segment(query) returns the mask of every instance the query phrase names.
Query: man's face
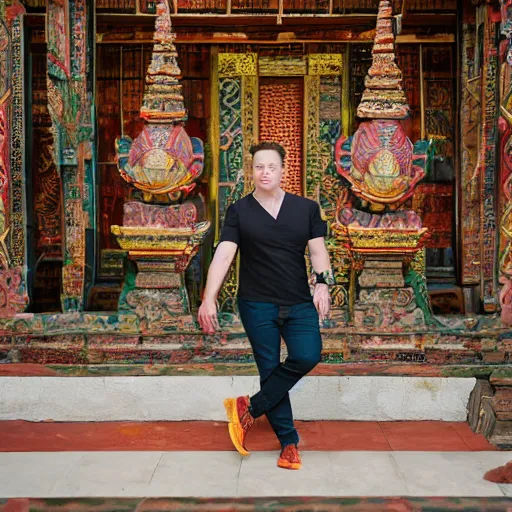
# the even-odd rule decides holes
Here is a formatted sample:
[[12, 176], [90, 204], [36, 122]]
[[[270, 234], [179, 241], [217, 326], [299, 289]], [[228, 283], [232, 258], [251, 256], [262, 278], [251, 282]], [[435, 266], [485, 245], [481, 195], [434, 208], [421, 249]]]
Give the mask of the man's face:
[[255, 153], [253, 157], [253, 178], [255, 185], [262, 189], [269, 190], [273, 190], [280, 186], [283, 171], [283, 167], [279, 153], [274, 150], [260, 150]]

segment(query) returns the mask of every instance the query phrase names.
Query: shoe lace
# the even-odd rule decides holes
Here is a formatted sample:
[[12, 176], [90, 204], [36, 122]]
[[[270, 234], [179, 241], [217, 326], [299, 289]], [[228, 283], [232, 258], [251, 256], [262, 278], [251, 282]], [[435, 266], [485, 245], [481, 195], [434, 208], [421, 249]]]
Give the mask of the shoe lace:
[[239, 411], [239, 415], [240, 421], [242, 427], [245, 431], [249, 430], [252, 426], [254, 422], [254, 420], [249, 411], [249, 401], [245, 399], [244, 400], [244, 406], [242, 411]]

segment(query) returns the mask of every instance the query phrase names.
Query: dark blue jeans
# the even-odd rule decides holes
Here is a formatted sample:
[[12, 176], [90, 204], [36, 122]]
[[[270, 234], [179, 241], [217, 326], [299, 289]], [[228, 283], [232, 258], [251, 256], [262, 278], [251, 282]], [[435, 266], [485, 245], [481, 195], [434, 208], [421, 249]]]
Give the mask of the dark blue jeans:
[[[321, 357], [322, 343], [319, 326], [318, 314], [312, 301], [291, 306], [280, 306], [270, 303], [247, 301], [239, 298], [239, 310], [242, 322], [251, 344], [260, 376], [261, 390], [251, 398], [251, 414], [256, 418], [265, 413], [282, 446], [299, 443], [299, 437], [294, 425], [289, 390], [319, 363]], [[281, 336], [284, 340], [288, 350], [288, 355], [284, 363], [280, 363]]]

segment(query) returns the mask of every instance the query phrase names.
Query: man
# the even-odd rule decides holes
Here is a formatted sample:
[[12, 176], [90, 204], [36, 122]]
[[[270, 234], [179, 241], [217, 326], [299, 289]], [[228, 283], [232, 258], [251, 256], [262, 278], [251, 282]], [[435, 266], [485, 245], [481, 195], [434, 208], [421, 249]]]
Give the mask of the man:
[[[279, 144], [265, 142], [252, 147], [254, 191], [229, 207], [218, 247], [209, 270], [203, 301], [198, 314], [199, 323], [206, 333], [214, 333], [218, 328], [216, 298], [238, 249], [240, 249], [240, 267], [238, 301], [240, 316], [252, 347], [261, 382], [261, 390], [251, 398], [247, 396], [226, 399], [224, 403], [229, 421], [229, 433], [235, 448], [243, 455], [248, 455], [245, 445], [245, 437], [257, 418], [265, 413], [281, 444], [282, 449], [277, 466], [288, 469], [298, 469], [302, 466], [298, 447], [299, 437], [294, 425], [289, 390], [320, 361], [322, 345], [319, 327], [319, 319], [323, 321], [329, 314], [330, 300], [328, 285], [334, 283], [327, 250], [325, 246], [326, 224], [321, 218], [319, 206], [316, 202], [284, 192], [280, 187], [286, 151]], [[314, 297], [311, 297], [304, 254], [308, 246], [312, 266], [317, 275]], [[284, 364], [280, 363], [281, 336], [287, 345], [288, 356]]]

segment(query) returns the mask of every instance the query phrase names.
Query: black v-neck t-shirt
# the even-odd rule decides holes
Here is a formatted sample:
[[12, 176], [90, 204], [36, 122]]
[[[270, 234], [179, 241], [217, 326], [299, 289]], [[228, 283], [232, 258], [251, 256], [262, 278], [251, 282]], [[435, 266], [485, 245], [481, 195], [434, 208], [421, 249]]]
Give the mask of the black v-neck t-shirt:
[[252, 193], [232, 204], [228, 209], [219, 242], [228, 241], [238, 244], [240, 252], [240, 267], [238, 296], [246, 300], [260, 302], [268, 302], [280, 305], [291, 305], [312, 301], [305, 262], [305, 250], [309, 240], [326, 236], [327, 230], [326, 224], [321, 218], [319, 206], [316, 202], [300, 196], [286, 193], [277, 218], [273, 218], [254, 197]]

